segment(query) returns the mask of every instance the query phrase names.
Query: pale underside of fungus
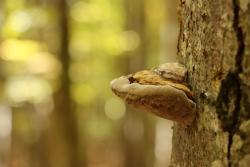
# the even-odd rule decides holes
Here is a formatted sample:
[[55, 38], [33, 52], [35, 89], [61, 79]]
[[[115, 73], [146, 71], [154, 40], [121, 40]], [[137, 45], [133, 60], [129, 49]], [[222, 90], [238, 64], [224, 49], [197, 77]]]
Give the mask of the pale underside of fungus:
[[190, 125], [193, 121], [195, 117], [195, 109], [196, 105], [194, 101], [193, 95], [186, 83], [187, 70], [184, 66], [177, 63], [166, 63], [153, 70], [145, 70], [137, 72], [137, 73], [124, 76], [117, 78], [111, 81], [111, 88], [114, 93], [121, 98], [128, 104], [140, 110], [152, 113], [156, 115], [170, 120], [175, 121], [185, 126]]

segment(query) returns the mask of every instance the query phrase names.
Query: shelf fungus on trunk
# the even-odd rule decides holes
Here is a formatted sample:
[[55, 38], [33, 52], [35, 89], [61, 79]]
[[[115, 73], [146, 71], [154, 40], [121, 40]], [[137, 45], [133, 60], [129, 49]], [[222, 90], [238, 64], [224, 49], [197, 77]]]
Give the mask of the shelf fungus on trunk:
[[141, 110], [152, 113], [161, 117], [171, 120], [175, 121], [185, 126], [190, 125], [193, 121], [195, 117], [195, 110], [196, 104], [194, 101], [193, 95], [186, 82], [187, 72], [186, 68], [182, 65], [178, 63], [166, 63], [161, 65], [157, 68], [152, 70], [145, 70], [141, 71], [125, 76], [120, 77], [115, 79], [111, 81], [111, 88], [114, 93], [118, 96], [122, 98], [125, 102]]

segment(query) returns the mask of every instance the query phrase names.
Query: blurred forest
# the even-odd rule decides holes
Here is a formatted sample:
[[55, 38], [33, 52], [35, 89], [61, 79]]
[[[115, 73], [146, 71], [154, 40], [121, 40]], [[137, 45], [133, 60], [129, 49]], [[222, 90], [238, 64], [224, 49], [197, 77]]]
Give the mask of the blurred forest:
[[169, 162], [171, 147], [171, 122], [149, 114], [135, 111], [127, 106], [110, 91], [109, 83], [113, 78], [139, 70], [154, 67], [161, 63], [169, 61], [175, 61], [178, 27], [176, 7], [176, 1], [165, 0], [16, 0], [0, 0], [0, 122], [0, 167], [117, 167], [167, 167]]

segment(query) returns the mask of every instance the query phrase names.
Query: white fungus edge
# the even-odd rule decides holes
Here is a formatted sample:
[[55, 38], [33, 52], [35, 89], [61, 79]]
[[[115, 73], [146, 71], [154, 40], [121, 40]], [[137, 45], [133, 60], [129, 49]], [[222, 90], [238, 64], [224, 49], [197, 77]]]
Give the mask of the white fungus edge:
[[110, 85], [112, 89], [118, 92], [131, 94], [143, 97], [149, 95], [159, 95], [166, 96], [170, 94], [174, 94], [177, 96], [179, 96], [183, 98], [181, 99], [186, 99], [190, 104], [191, 102], [193, 106], [194, 105], [196, 104], [190, 99], [187, 96], [183, 91], [175, 88], [169, 85], [163, 85], [165, 86], [159, 85], [142, 85], [138, 83], [130, 83], [130, 82], [126, 76], [122, 76], [111, 81]]

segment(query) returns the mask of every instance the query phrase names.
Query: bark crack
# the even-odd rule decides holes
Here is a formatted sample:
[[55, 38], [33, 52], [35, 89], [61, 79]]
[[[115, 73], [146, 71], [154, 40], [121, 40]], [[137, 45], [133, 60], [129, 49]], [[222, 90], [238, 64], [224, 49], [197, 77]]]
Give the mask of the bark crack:
[[245, 47], [244, 42], [243, 30], [242, 29], [240, 25], [240, 9], [238, 0], [232, 0], [233, 5], [234, 9], [234, 14], [233, 27], [235, 31], [237, 36], [238, 48], [235, 61], [236, 61], [235, 68], [236, 66], [236, 69], [234, 73], [232, 75], [235, 80], [235, 96], [236, 98], [234, 102], [235, 103], [235, 107], [232, 114], [231, 124], [229, 128], [229, 135], [228, 152], [228, 156], [227, 154], [228, 160], [228, 166], [230, 167], [232, 166], [231, 155], [231, 149], [233, 141], [233, 137], [236, 132], [238, 128], [238, 124], [240, 112], [240, 105], [242, 94], [241, 95], [240, 81], [239, 74], [242, 73], [242, 61]]

